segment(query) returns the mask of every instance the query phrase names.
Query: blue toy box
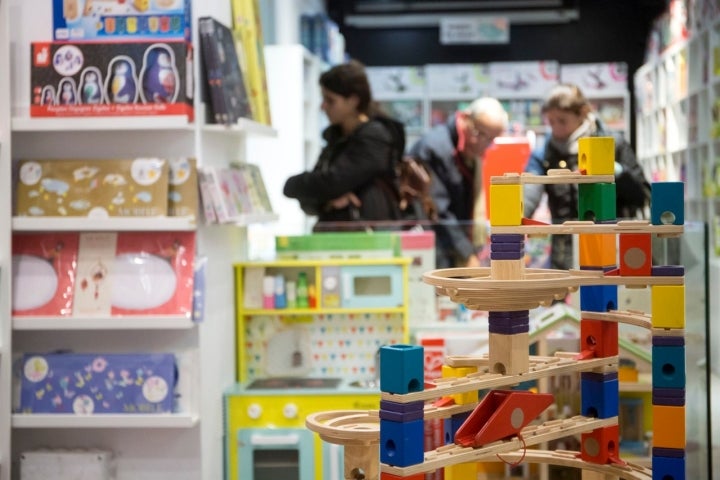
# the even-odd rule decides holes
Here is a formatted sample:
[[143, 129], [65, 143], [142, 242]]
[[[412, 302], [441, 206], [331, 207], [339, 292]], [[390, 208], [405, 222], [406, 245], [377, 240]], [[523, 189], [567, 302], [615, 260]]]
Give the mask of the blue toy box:
[[192, 21], [190, 0], [53, 0], [53, 39], [58, 40], [71, 40], [75, 41], [90, 40], [166, 39], [180, 39], [191, 40]]
[[20, 402], [20, 413], [60, 413], [82, 415], [110, 413], [146, 414], [169, 413], [174, 412], [174, 391], [176, 383], [176, 363], [174, 354], [89, 354], [56, 353], [52, 354], [26, 354], [22, 360]]

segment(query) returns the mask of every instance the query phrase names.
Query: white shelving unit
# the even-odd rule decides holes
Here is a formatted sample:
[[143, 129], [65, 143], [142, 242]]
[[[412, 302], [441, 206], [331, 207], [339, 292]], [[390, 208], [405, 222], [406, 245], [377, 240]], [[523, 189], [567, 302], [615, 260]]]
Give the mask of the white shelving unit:
[[[651, 62], [644, 65], [635, 72], [636, 100], [636, 152], [648, 178], [652, 181], [681, 181], [685, 183], [685, 220], [705, 222], [709, 227], [710, 271], [710, 286], [715, 285], [720, 275], [720, 27], [720, 17], [710, 21], [686, 41], [675, 43]], [[712, 327], [720, 317], [720, 305], [716, 295], [710, 295], [711, 345], [720, 345], [720, 331]], [[716, 373], [720, 372], [720, 358], [711, 355], [711, 369]]]
[[[256, 138], [275, 139], [277, 130], [245, 119], [232, 127], [202, 124], [204, 106], [195, 90], [195, 124], [182, 117], [62, 118], [32, 118], [28, 117], [30, 42], [51, 39], [51, 7], [39, 0], [0, 0], [0, 91], [0, 480], [10, 480], [15, 477], [19, 452], [40, 447], [101, 447], [115, 452], [118, 480], [141, 479], [164, 480], [215, 480], [223, 477], [223, 423], [222, 392], [235, 381], [234, 302], [233, 263], [246, 260], [248, 224], [275, 220], [277, 216], [247, 216], [234, 225], [203, 226], [188, 218], [91, 219], [12, 218], [12, 158], [69, 158], [196, 157], [199, 165], [222, 166], [234, 161], [259, 163], [265, 159], [249, 158], [249, 143]], [[61, 318], [35, 317], [11, 318], [11, 233], [15, 231], [197, 231], [197, 255], [207, 256], [206, 276], [205, 323], [196, 324], [186, 317]], [[189, 394], [179, 413], [160, 415], [115, 415], [89, 416], [25, 414], [12, 413], [11, 355], [29, 351], [50, 351], [69, 348], [77, 352], [167, 352], [188, 353], [195, 361], [182, 360], [179, 370], [185, 374]], [[230, 24], [230, 2], [193, 2], [193, 25], [200, 16], [209, 15]], [[194, 72], [196, 83], [200, 78], [197, 54]]]
[[[324, 124], [325, 117], [320, 109], [321, 101], [318, 80], [326, 66], [299, 43], [279, 45], [267, 45], [264, 50], [271, 116], [278, 137], [271, 142], [265, 139], [253, 139], [249, 146], [249, 162], [259, 164], [273, 209], [278, 215], [278, 222], [274, 225], [253, 226], [250, 230], [254, 245], [274, 245], [274, 234], [306, 234], [310, 228], [308, 218], [300, 208], [297, 200], [285, 197], [282, 193], [285, 180], [290, 176], [312, 168], [315, 164], [321, 150], [321, 134]], [[259, 252], [253, 256], [264, 258], [274, 252]], [[275, 225], [282, 226], [282, 231], [277, 231]], [[282, 171], [277, 170], [282, 164]]]

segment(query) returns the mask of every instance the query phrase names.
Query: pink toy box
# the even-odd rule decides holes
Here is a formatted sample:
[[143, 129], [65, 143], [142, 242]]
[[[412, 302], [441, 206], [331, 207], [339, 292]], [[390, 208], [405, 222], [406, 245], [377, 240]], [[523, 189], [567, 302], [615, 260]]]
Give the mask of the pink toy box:
[[112, 40], [145, 38], [162, 39], [170, 38], [191, 40], [191, 0], [53, 0], [53, 39], [58, 40]]
[[176, 363], [174, 354], [95, 354], [56, 353], [52, 354], [27, 354], [23, 357], [20, 386], [20, 412], [25, 413], [65, 413], [80, 415], [111, 413], [146, 414], [157, 413], [172, 413], [174, 409], [174, 391], [176, 383]]
[[190, 318], [192, 314], [195, 240], [194, 232], [90, 232], [79, 234], [14, 234], [13, 239], [13, 316], [83, 316], [87, 317], [132, 316], [183, 316]]
[[145, 232], [124, 232], [120, 233], [84, 233], [80, 235], [77, 274], [73, 302], [73, 316], [109, 315], [113, 316], [134, 315], [184, 315], [190, 318], [192, 311], [195, 239], [194, 232], [161, 232], [149, 234]]
[[67, 42], [34, 42], [31, 49], [31, 90], [30, 117], [169, 115], [186, 115], [191, 122], [193, 118], [192, 46], [184, 41], [168, 41], [159, 42], [144, 41], [71, 43]]
[[13, 283], [12, 314], [18, 316], [63, 316], [72, 314], [72, 300], [78, 248], [78, 235], [73, 233], [18, 234], [13, 235], [12, 241]]

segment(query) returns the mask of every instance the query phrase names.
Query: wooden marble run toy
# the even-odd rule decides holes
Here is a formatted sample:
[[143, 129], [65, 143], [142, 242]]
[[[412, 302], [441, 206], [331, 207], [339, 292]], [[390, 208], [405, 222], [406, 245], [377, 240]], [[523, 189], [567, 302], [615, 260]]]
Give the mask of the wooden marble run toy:
[[[422, 346], [398, 345], [382, 347], [380, 380], [381, 400], [379, 412], [325, 412], [308, 418], [306, 424], [328, 441], [351, 446], [345, 457], [347, 479], [423, 479], [425, 473], [444, 468], [446, 479], [476, 478], [476, 462], [493, 461], [546, 463], [581, 468], [586, 479], [595, 471], [603, 478], [680, 480], [685, 478], [685, 312], [684, 267], [673, 265], [652, 266], [651, 236], [670, 237], [682, 235], [684, 219], [683, 184], [679, 182], [652, 183], [651, 221], [617, 221], [615, 212], [614, 151], [611, 138], [584, 138], [579, 141], [579, 172], [552, 169], [547, 176], [509, 174], [490, 179], [491, 267], [442, 269], [424, 273], [424, 281], [436, 287], [436, 292], [470, 308], [489, 311], [489, 352], [482, 356], [447, 356], [441, 379], [424, 380], [424, 354]], [[663, 420], [653, 424], [652, 470], [619, 459], [618, 394], [618, 322], [623, 322], [650, 329], [653, 336], [652, 417]], [[579, 289], [581, 310], [581, 352], [541, 357], [528, 355], [529, 310], [556, 301]], [[522, 218], [522, 188], [525, 183], [574, 183], [578, 185], [579, 220], [552, 226]], [[528, 381], [573, 372], [581, 372], [581, 416], [538, 423], [535, 418], [553, 401], [551, 394], [502, 389]], [[535, 234], [578, 234], [581, 268], [565, 271], [524, 267], [524, 236]], [[652, 315], [636, 311], [617, 311], [617, 287], [651, 288]], [[444, 418], [446, 446], [424, 452], [423, 421]], [[572, 435], [581, 435], [581, 451], [544, 451], [527, 447]], [[380, 472], [378, 477], [376, 463], [379, 445]], [[480, 402], [477, 391], [488, 391]]]

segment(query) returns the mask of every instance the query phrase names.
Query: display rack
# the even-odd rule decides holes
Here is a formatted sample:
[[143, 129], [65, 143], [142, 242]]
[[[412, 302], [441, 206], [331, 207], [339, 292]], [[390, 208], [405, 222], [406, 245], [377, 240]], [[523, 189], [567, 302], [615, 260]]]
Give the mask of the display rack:
[[[101, 446], [116, 453], [117, 478], [185, 479], [189, 480], [222, 478], [222, 392], [235, 380], [233, 336], [227, 334], [234, 326], [234, 296], [232, 262], [246, 260], [248, 224], [273, 218], [248, 217], [236, 224], [209, 227], [192, 218], [114, 219], [12, 218], [11, 200], [12, 158], [72, 158], [195, 157], [199, 165], [224, 166], [231, 162], [248, 161], [248, 144], [254, 137], [273, 138], [277, 133], [275, 129], [246, 119], [231, 127], [202, 124], [204, 108], [196, 81], [194, 103], [196, 123], [188, 123], [187, 117], [35, 118], [28, 117], [30, 42], [50, 40], [51, 8], [38, 8], [36, 2], [0, 1], [0, 67], [11, 75], [0, 75], [0, 183], [0, 231], [0, 302], [0, 480], [11, 480], [10, 463], [15, 467], [20, 452], [41, 447], [68, 448]], [[205, 323], [198, 324], [185, 317], [99, 318], [66, 319], [41, 317], [11, 318], [11, 233], [15, 231], [197, 231], [197, 255], [207, 255]], [[12, 414], [11, 356], [27, 351], [46, 351], [67, 348], [79, 352], [102, 351], [112, 352], [131, 351], [190, 353], [197, 361], [191, 363], [189, 403], [177, 413], [161, 415], [109, 415], [84, 417], [49, 414]], [[230, 23], [230, 8], [217, 2], [196, 2], [193, 6], [193, 25], [200, 16], [208, 15]], [[197, 56], [193, 73], [196, 80], [201, 78]]]
[[[675, 42], [661, 54], [639, 68], [634, 75], [636, 94], [636, 148], [638, 159], [648, 179], [654, 181], [683, 181], [685, 185], [686, 220], [707, 223], [709, 228], [710, 270], [711, 283], [720, 277], [720, 19], [714, 18], [685, 40]], [[720, 315], [720, 299], [710, 296], [710, 323]], [[712, 371], [720, 372], [720, 358], [712, 358]], [[716, 343], [717, 331], [712, 341]]]

